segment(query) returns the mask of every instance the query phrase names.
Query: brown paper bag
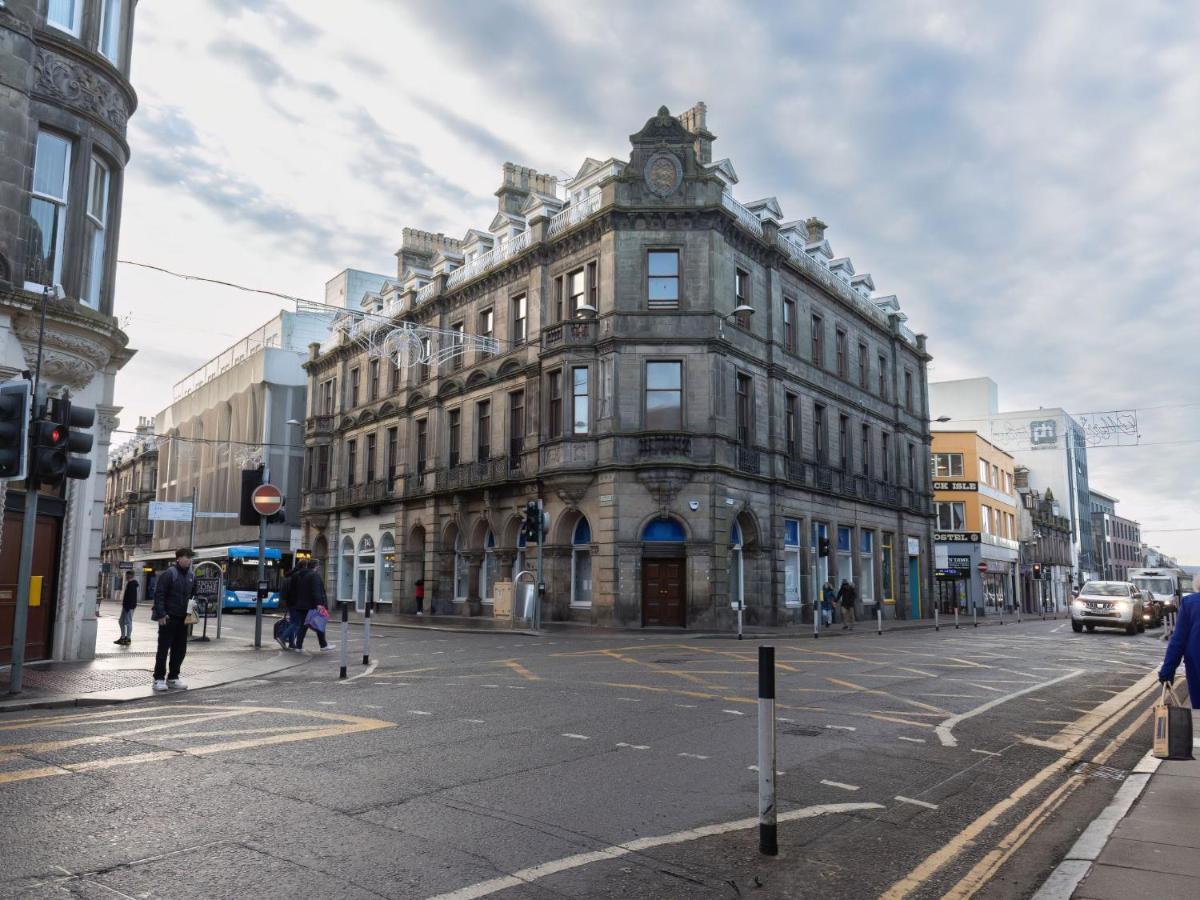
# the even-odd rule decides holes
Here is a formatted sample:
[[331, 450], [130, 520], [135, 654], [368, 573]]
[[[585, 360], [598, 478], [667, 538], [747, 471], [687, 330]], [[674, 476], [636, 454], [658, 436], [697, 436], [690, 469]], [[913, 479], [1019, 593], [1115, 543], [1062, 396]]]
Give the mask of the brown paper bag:
[[1169, 760], [1192, 760], [1192, 720], [1191, 711], [1176, 704], [1168, 684], [1163, 684], [1161, 697], [1154, 710], [1153, 755], [1158, 758]]

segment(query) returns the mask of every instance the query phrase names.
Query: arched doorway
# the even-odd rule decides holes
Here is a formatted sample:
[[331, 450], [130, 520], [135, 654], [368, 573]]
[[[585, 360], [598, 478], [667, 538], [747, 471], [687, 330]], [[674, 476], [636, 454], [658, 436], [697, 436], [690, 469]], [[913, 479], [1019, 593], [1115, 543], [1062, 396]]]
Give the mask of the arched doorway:
[[360, 612], [364, 611], [367, 603], [375, 601], [376, 575], [376, 551], [375, 544], [370, 535], [363, 535], [358, 548], [357, 589], [355, 596], [355, 608]]
[[396, 559], [396, 551], [394, 538], [390, 532], [384, 532], [381, 536], [379, 544], [378, 604], [391, 606], [394, 602], [394, 578]]
[[729, 589], [731, 607], [735, 609], [744, 609], [745, 599], [745, 570], [743, 552], [743, 535], [739, 524], [735, 521], [731, 527], [730, 540]]
[[456, 532], [453, 544], [453, 598], [455, 602], [465, 602], [469, 594], [469, 562], [465, 553], [464, 543], [461, 534]]
[[671, 518], [658, 518], [650, 521], [642, 531], [642, 617], [644, 626], [669, 626], [682, 627], [686, 625], [686, 532], [681, 523]]
[[573, 531], [571, 562], [571, 605], [577, 607], [592, 607], [592, 571], [591, 548], [592, 537], [589, 523], [586, 517], [581, 515]]
[[483, 560], [479, 570], [478, 581], [478, 591], [481, 602], [491, 604], [494, 600], [494, 589], [498, 571], [498, 562], [496, 552], [496, 540], [493, 531], [489, 528], [483, 542]]

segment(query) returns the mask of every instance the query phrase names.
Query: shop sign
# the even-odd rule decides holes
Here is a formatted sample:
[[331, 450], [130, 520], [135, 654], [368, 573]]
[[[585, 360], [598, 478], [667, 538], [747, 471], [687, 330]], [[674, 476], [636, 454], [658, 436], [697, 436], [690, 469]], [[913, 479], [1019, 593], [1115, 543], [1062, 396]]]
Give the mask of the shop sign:
[[969, 569], [971, 564], [971, 556], [953, 555], [948, 556], [948, 566], [954, 568]]
[[943, 579], [951, 579], [964, 578], [968, 576], [968, 570], [954, 567], [947, 568], [939, 568], [935, 570], [935, 577]]
[[947, 532], [937, 531], [934, 536], [935, 542], [954, 543], [979, 543], [981, 539], [980, 533], [974, 532]]
[[907, 537], [907, 550], [909, 556], [920, 556], [920, 544], [919, 539], [911, 537]]
[[979, 488], [977, 481], [956, 481], [934, 480], [932, 488], [936, 491], [963, 492], [977, 492]]

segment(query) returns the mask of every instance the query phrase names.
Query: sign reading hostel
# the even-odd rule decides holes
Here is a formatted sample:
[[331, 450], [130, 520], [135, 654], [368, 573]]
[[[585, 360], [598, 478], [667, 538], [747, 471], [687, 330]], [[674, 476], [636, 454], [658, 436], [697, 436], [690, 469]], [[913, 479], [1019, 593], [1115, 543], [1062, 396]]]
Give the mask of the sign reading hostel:
[[980, 533], [974, 532], [947, 532], [937, 531], [934, 536], [935, 542], [952, 543], [979, 543], [981, 539]]
[[977, 492], [979, 488], [977, 481], [955, 481], [935, 480], [932, 487], [936, 491], [963, 492]]

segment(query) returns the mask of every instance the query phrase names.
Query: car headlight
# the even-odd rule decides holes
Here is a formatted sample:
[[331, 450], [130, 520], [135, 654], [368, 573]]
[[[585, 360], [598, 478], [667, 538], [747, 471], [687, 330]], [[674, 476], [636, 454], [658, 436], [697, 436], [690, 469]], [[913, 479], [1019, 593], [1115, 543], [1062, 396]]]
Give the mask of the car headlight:
[[1122, 600], [1117, 602], [1117, 608], [1123, 613], [1130, 612], [1132, 608], [1131, 602]]
[[1086, 605], [1084, 601], [1080, 600], [1074, 600], [1072, 603], [1072, 607], [1076, 610], [1082, 611], [1086, 609]]

